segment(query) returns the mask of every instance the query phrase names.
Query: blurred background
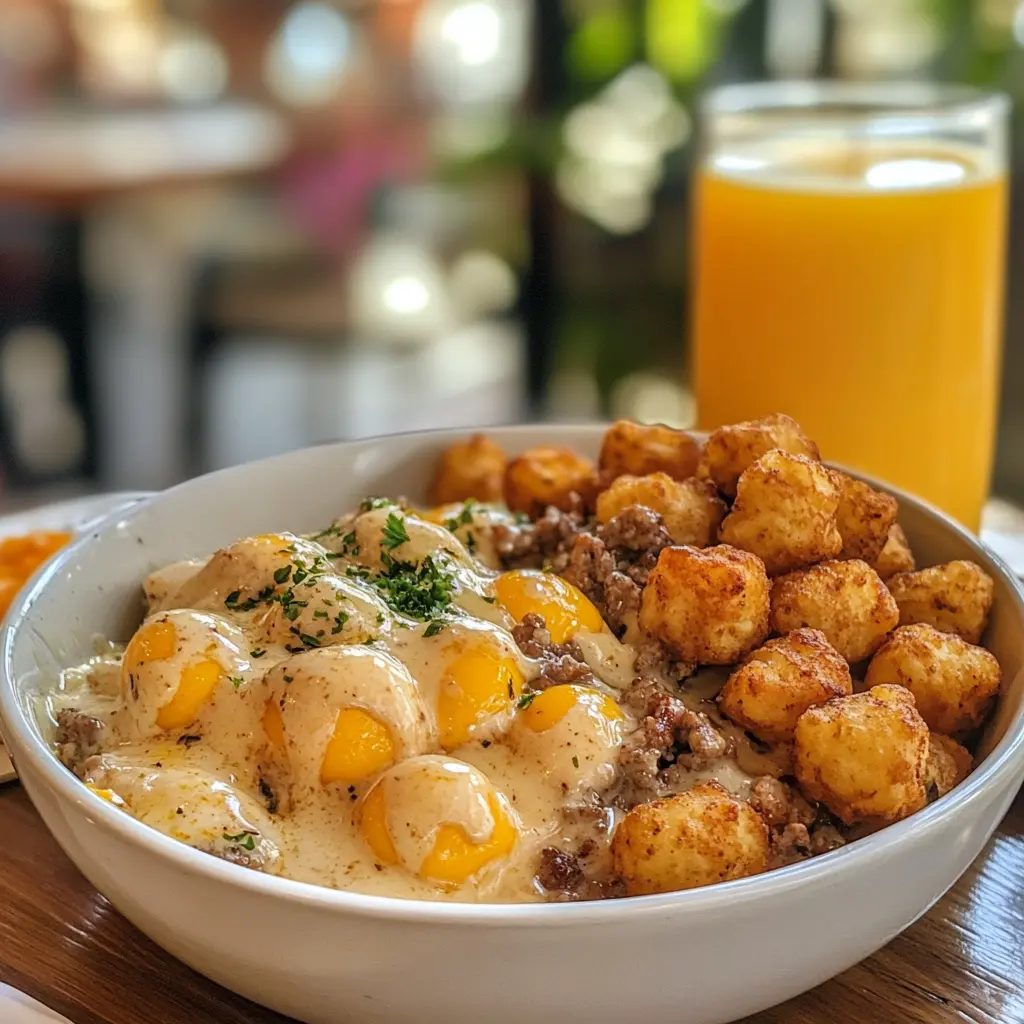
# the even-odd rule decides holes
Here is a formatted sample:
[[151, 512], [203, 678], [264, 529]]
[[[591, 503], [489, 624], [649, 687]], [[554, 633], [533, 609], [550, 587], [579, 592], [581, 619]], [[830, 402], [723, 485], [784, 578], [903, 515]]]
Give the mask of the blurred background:
[[[562, 420], [623, 416], [684, 426], [695, 418], [687, 377], [688, 179], [694, 154], [695, 103], [709, 84], [763, 78], [928, 79], [965, 82], [1024, 95], [1024, 1], [1003, 0], [0, 0], [0, 500], [9, 505], [88, 490], [163, 487], [192, 474], [324, 440], [435, 426], [486, 425], [540, 417]], [[1011, 235], [1004, 388], [995, 490], [1024, 500], [1024, 351], [1017, 342], [1024, 328], [1024, 238], [1017, 201]], [[1021, 188], [1021, 161], [1014, 158], [1013, 192]]]

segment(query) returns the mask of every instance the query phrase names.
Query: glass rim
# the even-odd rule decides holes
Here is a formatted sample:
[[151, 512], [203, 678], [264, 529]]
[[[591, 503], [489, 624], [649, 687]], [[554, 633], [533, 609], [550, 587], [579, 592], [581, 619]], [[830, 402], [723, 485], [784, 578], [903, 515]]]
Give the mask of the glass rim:
[[[1010, 107], [1009, 97], [1004, 93], [964, 85], [913, 81], [860, 82], [826, 79], [815, 80], [760, 81], [719, 86], [708, 91], [701, 99], [700, 110], [705, 122], [733, 116], [755, 118], [764, 115], [791, 115], [795, 121], [813, 122], [818, 115], [827, 115], [831, 124], [864, 125], [892, 119], [918, 119], [930, 122], [962, 122], [973, 124], [1004, 118]], [[839, 110], [843, 106], [851, 106], [858, 109]]]

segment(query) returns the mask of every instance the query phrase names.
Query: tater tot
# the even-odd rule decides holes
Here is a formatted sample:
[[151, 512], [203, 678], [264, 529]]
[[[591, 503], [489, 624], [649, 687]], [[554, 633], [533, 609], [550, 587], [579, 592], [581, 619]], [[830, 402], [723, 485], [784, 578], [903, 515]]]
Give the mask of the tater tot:
[[882, 643], [886, 634], [898, 624], [899, 612], [895, 602], [876, 572], [862, 560], [829, 561], [779, 577], [774, 581], [771, 597], [772, 629], [782, 634], [804, 627], [821, 630], [835, 649], [852, 664], [870, 656]]
[[747, 802], [732, 797], [717, 782], [703, 782], [684, 793], [635, 807], [628, 812], [616, 829], [611, 843], [614, 867], [630, 895], [642, 895], [694, 888], [760, 873], [767, 868], [769, 845], [767, 829], [761, 818]]
[[503, 449], [484, 435], [476, 434], [467, 441], [452, 443], [440, 456], [430, 490], [430, 500], [435, 506], [472, 499], [482, 502], [500, 501], [503, 496], [504, 476], [507, 458]]
[[628, 506], [640, 504], [659, 513], [674, 544], [706, 547], [715, 540], [719, 526], [726, 512], [726, 506], [711, 483], [693, 477], [679, 482], [661, 471], [644, 476], [621, 475], [609, 487], [598, 495], [596, 509], [599, 521], [605, 523]]
[[706, 664], [732, 664], [759, 645], [769, 633], [769, 582], [762, 563], [757, 557], [726, 545], [719, 545], [701, 550], [691, 547], [670, 547], [663, 550], [642, 594], [639, 625], [667, 645], [682, 661]]
[[568, 449], [539, 447], [525, 452], [511, 460], [507, 467], [504, 480], [504, 494], [506, 503], [511, 510], [526, 513], [534, 517], [540, 516], [549, 505], [565, 511], [571, 510], [581, 501], [586, 505], [592, 504], [596, 491], [596, 476], [592, 462]]
[[763, 418], [722, 427], [712, 432], [705, 443], [697, 475], [708, 478], [727, 496], [735, 495], [737, 481], [744, 470], [768, 451], [774, 448], [815, 460], [820, 460], [818, 448], [804, 433], [796, 421], [784, 414], [774, 414]]
[[965, 779], [971, 770], [973, 759], [969, 751], [948, 736], [932, 732], [929, 739], [929, 752], [925, 782], [929, 797], [936, 798], [944, 795]]
[[598, 462], [602, 482], [606, 484], [622, 475], [644, 476], [661, 471], [676, 480], [682, 480], [693, 476], [696, 472], [700, 456], [700, 444], [690, 433], [660, 424], [644, 425], [620, 419], [612, 424], [604, 436]]
[[874, 569], [885, 582], [897, 573], [912, 572], [916, 567], [915, 559], [906, 536], [902, 528], [898, 523], [894, 523], [890, 529], [884, 546], [874, 563]]
[[833, 471], [833, 475], [840, 487], [840, 498], [837, 516], [838, 529], [842, 539], [841, 558], [857, 558], [872, 564], [878, 559], [885, 546], [898, 511], [897, 501], [887, 494], [877, 491], [865, 483], [843, 474]]
[[772, 449], [751, 464], [738, 479], [735, 503], [719, 530], [721, 541], [750, 552], [761, 558], [769, 575], [775, 575], [836, 556], [843, 545], [836, 523], [839, 494], [831, 472], [819, 462], [800, 455], [793, 455], [779, 449]]
[[797, 629], [780, 638], [770, 640], [750, 655], [730, 676], [717, 697], [723, 714], [767, 743], [792, 740], [797, 720], [804, 711], [831, 698], [851, 694], [852, 682], [847, 661], [829, 644], [823, 632], [812, 629]]
[[901, 686], [880, 686], [863, 693], [837, 698], [804, 711], [797, 722], [794, 739], [794, 771], [805, 797], [821, 803], [848, 825], [867, 820], [896, 821], [920, 809], [926, 802], [925, 781], [929, 750], [929, 729], [915, 708], [913, 694]]
[[993, 599], [994, 582], [981, 567], [970, 561], [959, 560], [911, 572], [899, 573], [891, 577], [887, 584], [898, 606], [901, 625], [924, 623], [948, 633], [955, 633], [970, 644], [977, 644], [983, 634]]
[[1000, 667], [995, 657], [987, 650], [967, 643], [955, 634], [945, 633], [925, 624], [898, 627], [882, 645], [872, 659], [865, 677], [868, 685], [897, 684], [908, 688], [914, 695], [918, 711], [930, 727], [937, 732], [953, 736], [967, 733], [982, 725], [999, 691], [1001, 678]]

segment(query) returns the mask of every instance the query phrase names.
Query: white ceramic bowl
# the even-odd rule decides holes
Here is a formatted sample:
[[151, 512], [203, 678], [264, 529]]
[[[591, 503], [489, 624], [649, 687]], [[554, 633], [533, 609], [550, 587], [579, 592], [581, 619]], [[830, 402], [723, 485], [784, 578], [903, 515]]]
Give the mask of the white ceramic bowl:
[[[422, 495], [435, 455], [458, 434], [449, 431], [325, 446], [218, 473], [181, 485], [96, 528], [61, 555], [19, 601], [4, 632], [0, 708], [5, 736], [26, 789], [53, 834], [90, 881], [135, 925], [199, 972], [254, 1000], [308, 1022], [493, 1022], [585, 1020], [595, 1023], [665, 1019], [701, 1024], [731, 1020], [794, 996], [850, 966], [893, 938], [941, 896], [975, 858], [1008, 808], [1024, 774], [1024, 605], [1017, 585], [1005, 566], [939, 513], [899, 493], [902, 522], [922, 565], [965, 556], [981, 563], [995, 579], [995, 604], [987, 640], [1004, 668], [1005, 688], [985, 746], [987, 758], [965, 783], [915, 816], [838, 851], [772, 873], [697, 890], [607, 902], [540, 905], [466, 905], [404, 901], [325, 889], [249, 871], [188, 848], [135, 821], [90, 793], [54, 758], [33, 716], [33, 695], [51, 686], [58, 669], [86, 657], [94, 634], [126, 639], [141, 617], [140, 581], [154, 566], [211, 551], [244, 535], [281, 529], [313, 531], [369, 493]], [[512, 452], [540, 443], [559, 443], [594, 454], [602, 428], [543, 426], [491, 431]]]

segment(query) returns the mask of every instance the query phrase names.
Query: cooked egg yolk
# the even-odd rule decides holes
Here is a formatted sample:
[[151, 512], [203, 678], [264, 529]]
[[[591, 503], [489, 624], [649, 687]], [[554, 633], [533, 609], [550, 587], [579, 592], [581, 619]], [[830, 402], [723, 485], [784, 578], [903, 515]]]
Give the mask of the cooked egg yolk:
[[[507, 855], [517, 843], [518, 831], [503, 799], [492, 792], [486, 799], [493, 821], [492, 833], [481, 842], [474, 842], [462, 825], [445, 822], [437, 831], [432, 848], [416, 871], [422, 878], [436, 882], [448, 888], [460, 885], [492, 861]], [[388, 830], [385, 787], [377, 784], [363, 802], [359, 818], [359, 826], [363, 836], [379, 862], [395, 866], [400, 860]]]
[[463, 827], [455, 824], [446, 823], [439, 830], [431, 853], [424, 859], [419, 872], [422, 877], [436, 881], [447, 886], [457, 886], [482, 869], [486, 864], [509, 853], [515, 845], [518, 833], [496, 795], [492, 794], [487, 800], [494, 822], [490, 837], [481, 843], [474, 843]]
[[283, 722], [279, 705], [276, 700], [272, 699], [267, 701], [262, 718], [262, 723], [265, 734], [269, 742], [281, 755], [285, 755], [287, 751]]
[[435, 507], [420, 513], [421, 518], [433, 523], [444, 526], [450, 519], [458, 519], [464, 508], [464, 504], [460, 502], [456, 502]]
[[112, 805], [123, 808], [125, 804], [124, 800], [112, 790], [108, 788], [100, 788], [90, 783], [86, 783], [87, 788], [89, 789], [99, 797]]
[[126, 672], [134, 671], [141, 663], [169, 659], [175, 652], [177, 644], [177, 634], [174, 624], [168, 620], [158, 620], [142, 626], [131, 639], [125, 652], [123, 662]]
[[253, 539], [266, 546], [272, 546], [283, 549], [289, 545], [289, 540], [279, 535], [267, 534], [256, 535]]
[[625, 717], [617, 703], [609, 696], [594, 688], [572, 684], [553, 686], [538, 694], [522, 713], [522, 722], [532, 731], [538, 733], [547, 731], [556, 725], [578, 704], [583, 705], [610, 720], [621, 720]]
[[359, 815], [359, 827], [364, 838], [377, 859], [384, 864], [395, 865], [399, 863], [399, 858], [387, 828], [385, 790], [383, 785], [378, 784], [367, 795], [362, 803]]
[[603, 629], [603, 621], [597, 609], [577, 588], [554, 574], [537, 570], [523, 569], [504, 573], [495, 581], [495, 594], [499, 603], [519, 623], [529, 613], [542, 615], [553, 642], [562, 644], [580, 631], [599, 632]]
[[168, 703], [161, 707], [157, 715], [157, 726], [161, 729], [167, 731], [187, 726], [197, 717], [203, 704], [209, 699], [224, 674], [222, 666], [211, 658], [187, 665], [182, 671], [179, 685], [174, 695]]
[[338, 714], [333, 735], [326, 748], [321, 765], [320, 776], [322, 785], [337, 782], [352, 784], [366, 780], [392, 764], [396, 758], [396, 749], [391, 730], [371, 714], [361, 708], [343, 708]]
[[460, 654], [448, 665], [441, 682], [437, 704], [437, 717], [441, 747], [447, 751], [466, 743], [471, 738], [474, 727], [497, 715], [508, 711], [511, 704], [522, 692], [524, 677], [516, 661], [498, 651], [479, 647]]

